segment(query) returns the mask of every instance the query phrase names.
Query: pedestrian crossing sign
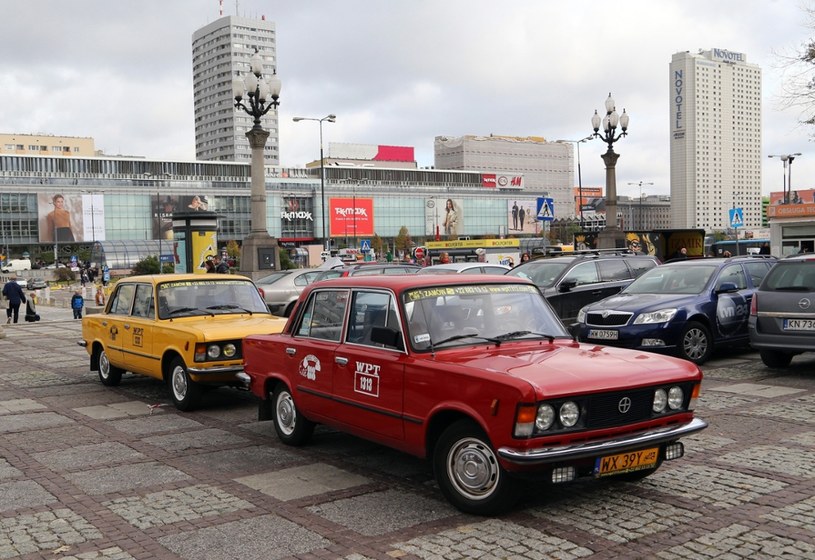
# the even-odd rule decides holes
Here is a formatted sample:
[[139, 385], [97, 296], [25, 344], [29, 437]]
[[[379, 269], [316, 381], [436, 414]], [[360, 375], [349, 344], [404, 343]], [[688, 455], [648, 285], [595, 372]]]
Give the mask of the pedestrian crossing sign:
[[553, 198], [539, 197], [537, 200], [537, 219], [543, 221], [552, 221], [554, 218], [554, 207]]
[[370, 240], [364, 239], [360, 241], [360, 248], [361, 252], [369, 252], [371, 249]]
[[739, 207], [740, 208], [731, 208], [729, 211], [730, 226], [734, 228], [741, 227], [744, 225], [743, 213], [743, 209]]

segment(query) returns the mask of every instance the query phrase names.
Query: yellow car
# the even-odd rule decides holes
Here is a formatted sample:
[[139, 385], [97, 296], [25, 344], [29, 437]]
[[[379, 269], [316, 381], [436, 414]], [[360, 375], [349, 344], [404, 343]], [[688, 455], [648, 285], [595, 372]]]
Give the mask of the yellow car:
[[188, 411], [197, 405], [205, 385], [245, 386], [243, 367], [242, 340], [248, 334], [279, 333], [287, 321], [271, 315], [256, 286], [246, 277], [223, 274], [167, 274], [129, 277], [118, 282], [103, 313], [87, 315], [82, 320], [82, 339], [77, 344], [86, 348], [89, 355], [91, 371], [98, 371], [101, 382], [108, 387], [118, 385], [125, 371], [150, 376], [168, 383], [173, 401], [178, 409]]

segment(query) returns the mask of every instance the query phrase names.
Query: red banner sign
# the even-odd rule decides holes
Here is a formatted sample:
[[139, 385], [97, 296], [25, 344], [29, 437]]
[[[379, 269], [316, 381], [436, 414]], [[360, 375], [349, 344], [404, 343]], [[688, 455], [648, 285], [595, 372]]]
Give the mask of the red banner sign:
[[374, 234], [373, 198], [355, 198], [331, 198], [329, 203], [330, 213], [330, 237], [349, 237], [370, 236]]

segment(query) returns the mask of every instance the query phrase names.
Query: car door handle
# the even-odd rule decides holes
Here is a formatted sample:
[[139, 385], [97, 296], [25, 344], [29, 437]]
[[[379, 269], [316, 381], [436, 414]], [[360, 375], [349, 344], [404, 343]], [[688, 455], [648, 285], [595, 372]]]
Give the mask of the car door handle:
[[296, 354], [296, 349], [291, 347], [287, 347], [285, 351], [288, 355], [292, 356]]
[[124, 324], [123, 327], [127, 330], [129, 330], [130, 329], [130, 325], [128, 324]]
[[348, 364], [348, 358], [342, 357], [335, 357], [335, 362], [339, 365], [344, 366]]

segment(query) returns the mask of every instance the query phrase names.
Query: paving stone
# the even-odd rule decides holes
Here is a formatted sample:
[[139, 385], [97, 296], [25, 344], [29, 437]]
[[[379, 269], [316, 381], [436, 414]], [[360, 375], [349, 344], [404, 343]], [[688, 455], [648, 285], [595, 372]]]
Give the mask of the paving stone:
[[810, 402], [799, 399], [794, 401], [776, 402], [750, 408], [743, 411], [744, 413], [752, 415], [763, 416], [775, 419], [783, 419], [798, 422], [811, 423], [815, 423], [815, 402]]
[[177, 414], [153, 414], [155, 415], [115, 421], [111, 423], [114, 428], [124, 433], [137, 436], [182, 430], [188, 430], [199, 429], [203, 427], [201, 423], [189, 418], [181, 416]]
[[716, 461], [742, 467], [747, 467], [769, 472], [773, 472], [808, 478], [814, 478], [815, 452], [778, 446], [765, 445], [752, 447], [715, 458]]
[[788, 486], [786, 483], [770, 479], [712, 467], [692, 465], [681, 465], [671, 469], [661, 469], [639, 484], [651, 486], [656, 490], [720, 507], [733, 507], [742, 505], [764, 495], [781, 490]]
[[366, 536], [381, 535], [416, 525], [457, 515], [457, 511], [448, 503], [414, 494], [397, 490], [386, 490], [324, 503], [306, 508], [311, 512]]
[[183, 466], [188, 465], [192, 467], [205, 469], [216, 476], [225, 475], [234, 476], [239, 473], [257, 473], [282, 467], [301, 460], [300, 456], [286, 449], [266, 446], [252, 446], [246, 447], [208, 452], [179, 458], [177, 463]]
[[110, 547], [98, 551], [86, 552], [74, 555], [64, 556], [59, 557], [59, 560], [132, 560], [136, 560], [133, 556], [118, 547]]
[[43, 451], [93, 443], [97, 443], [107, 440], [105, 436], [89, 427], [74, 424], [50, 428], [9, 434], [5, 436], [12, 445], [25, 449], [30, 453], [35, 453]]
[[4, 458], [0, 458], [0, 480], [11, 478], [15, 478], [22, 475], [22, 471], [14, 467]]
[[12, 400], [8, 400], [0, 401], [0, 415], [37, 410], [46, 409], [48, 407], [31, 399], [14, 399]]
[[197, 485], [179, 489], [156, 492], [143, 496], [119, 498], [102, 504], [131, 524], [142, 529], [184, 521], [190, 521], [203, 517], [215, 516], [243, 509], [251, 509], [253, 505], [218, 488], [208, 485]]
[[782, 441], [801, 445], [815, 448], [815, 431], [812, 432], [802, 433], [788, 438]]
[[0, 433], [9, 433], [41, 429], [61, 425], [73, 423], [72, 419], [53, 412], [36, 412], [38, 413], [16, 414], [12, 414], [0, 416]]
[[82, 468], [114, 463], [126, 460], [136, 460], [144, 458], [143, 454], [123, 444], [115, 442], [105, 442], [96, 444], [78, 446], [59, 452], [47, 452], [39, 453], [32, 455], [36, 460], [54, 470], [74, 470]]
[[[413, 555], [426, 560], [480, 558], [488, 559], [509, 558], [545, 559], [554, 558], [569, 560], [583, 558], [593, 555], [594, 551], [562, 538], [557, 537], [538, 530], [498, 519], [492, 519], [486, 521], [464, 525], [437, 533], [415, 538], [407, 541], [394, 543], [390, 545], [396, 551]], [[512, 550], [512, 556], [507, 555], [508, 550]], [[389, 556], [398, 557], [396, 553]]]
[[90, 495], [97, 495], [130, 490], [136, 488], [142, 488], [191, 479], [188, 475], [172, 467], [154, 462], [147, 463], [137, 463], [86, 471], [64, 475], [67, 479]]
[[249, 442], [245, 438], [221, 429], [210, 428], [201, 430], [192, 431], [176, 434], [163, 435], [144, 438], [143, 441], [150, 444], [171, 452], [177, 452], [186, 450], [229, 445], [237, 445]]
[[369, 479], [343, 470], [324, 463], [316, 463], [308, 465], [295, 467], [238, 478], [235, 481], [268, 495], [284, 501], [292, 500], [323, 493], [345, 489], [369, 483]]
[[734, 408], [743, 408], [756, 402], [757, 398], [751, 398], [724, 392], [718, 392], [715, 390], [705, 389], [699, 398], [698, 403], [698, 408], [701, 416], [704, 416], [704, 410], [724, 410]]
[[11, 481], [0, 484], [0, 511], [6, 511], [39, 506], [56, 502], [57, 498], [36, 482], [31, 480], [23, 480], [19, 481]]
[[758, 397], [771, 398], [790, 395], [802, 392], [805, 390], [795, 388], [779, 386], [751, 383], [736, 384], [714, 388], [709, 390], [732, 393], [740, 395], [746, 395]]
[[142, 416], [162, 412], [160, 408], [152, 408], [147, 404], [141, 401], [126, 401], [128, 402], [113, 403], [105, 405], [99, 405], [74, 408], [76, 412], [97, 420], [103, 420], [133, 416]]
[[82, 543], [92, 540], [102, 538], [102, 533], [83, 518], [69, 509], [61, 508], [55, 510], [0, 519], [0, 558], [8, 558], [41, 551], [53, 551], [69, 545]]
[[584, 496], [573, 496], [567, 495], [554, 506], [549, 504], [544, 508], [531, 508], [527, 510], [533, 516], [571, 526], [618, 543], [624, 543], [664, 531], [673, 531], [701, 516], [699, 513], [624, 492], [620, 486], [615, 485], [614, 488], [605, 488]]
[[[10, 385], [20, 387], [51, 387], [59, 385], [68, 385], [80, 382], [69, 375], [63, 375], [58, 373], [39, 370], [41, 371], [26, 371], [24, 372], [18, 371], [13, 374], [0, 374], [0, 382], [7, 383]], [[44, 364], [45, 367], [51, 364]]]
[[762, 518], [782, 523], [789, 526], [805, 529], [815, 535], [815, 497], [810, 497], [806, 499], [773, 511], [774, 512], [763, 515]]
[[762, 530], [751, 529], [739, 524], [734, 524], [716, 531], [709, 533], [680, 545], [655, 553], [657, 557], [674, 560], [679, 559], [697, 560], [711, 558], [749, 558], [788, 558], [792, 559], [811, 558], [815, 555], [815, 546], [804, 542], [774, 535]]
[[159, 538], [160, 543], [183, 558], [198, 560], [205, 558], [209, 560], [276, 560], [299, 554], [306, 554], [329, 546], [331, 542], [317, 534], [275, 514], [258, 517], [193, 531], [186, 532]]

